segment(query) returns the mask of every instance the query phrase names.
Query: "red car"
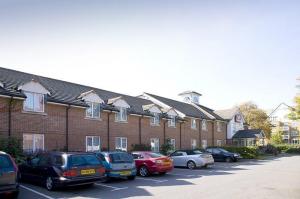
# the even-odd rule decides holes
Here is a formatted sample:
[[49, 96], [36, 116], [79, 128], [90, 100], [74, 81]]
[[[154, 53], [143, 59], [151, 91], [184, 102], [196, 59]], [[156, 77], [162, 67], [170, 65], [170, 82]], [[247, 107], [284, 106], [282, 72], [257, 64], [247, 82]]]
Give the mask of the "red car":
[[150, 152], [132, 152], [133, 157], [134, 157], [137, 170], [137, 173], [141, 176], [145, 177], [151, 175], [149, 174], [158, 173], [163, 176], [166, 172], [170, 172], [173, 168], [173, 164], [172, 160], [168, 157], [158, 153]]

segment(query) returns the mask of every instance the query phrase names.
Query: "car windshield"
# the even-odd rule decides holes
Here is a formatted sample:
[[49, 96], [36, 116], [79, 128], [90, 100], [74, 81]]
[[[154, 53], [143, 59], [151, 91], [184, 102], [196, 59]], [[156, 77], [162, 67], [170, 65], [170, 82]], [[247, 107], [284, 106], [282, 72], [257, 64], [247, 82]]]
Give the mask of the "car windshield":
[[163, 157], [163, 155], [159, 153], [148, 153], [146, 154], [152, 158], [158, 158]]
[[221, 148], [218, 148], [220, 151], [226, 153], [230, 153], [226, 150]]
[[112, 163], [132, 163], [134, 161], [133, 156], [127, 153], [113, 153], [109, 155], [110, 159]]
[[72, 155], [70, 158], [70, 164], [73, 166], [79, 166], [96, 165], [101, 165], [101, 164], [100, 160], [95, 156], [97, 155], [90, 155], [82, 154], [80, 155]]
[[193, 153], [196, 154], [201, 154], [205, 152], [201, 150], [200, 150], [194, 150]]
[[7, 155], [0, 155], [0, 169], [10, 168], [14, 166], [13, 165], [10, 159]]

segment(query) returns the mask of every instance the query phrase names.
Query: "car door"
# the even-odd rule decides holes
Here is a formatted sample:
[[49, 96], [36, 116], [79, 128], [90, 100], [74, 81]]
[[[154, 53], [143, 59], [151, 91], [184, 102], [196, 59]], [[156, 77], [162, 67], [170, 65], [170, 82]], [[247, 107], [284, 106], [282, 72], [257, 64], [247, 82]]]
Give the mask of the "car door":
[[185, 166], [185, 162], [184, 164], [185, 160], [184, 153], [180, 151], [177, 151], [173, 153], [169, 156], [172, 158], [174, 166]]
[[222, 152], [218, 149], [213, 149], [213, 156], [216, 161], [222, 161], [223, 160], [223, 156]]
[[39, 157], [40, 158], [35, 169], [36, 173], [38, 174], [36, 178], [39, 182], [43, 183], [49, 175], [50, 174], [51, 162], [51, 158], [49, 154], [44, 154]]
[[21, 174], [21, 178], [25, 180], [33, 181], [33, 182], [37, 181], [38, 176], [36, 168], [37, 168], [37, 165], [40, 159], [40, 156], [36, 156], [32, 158], [28, 158], [27, 162], [23, 164], [20, 168]]

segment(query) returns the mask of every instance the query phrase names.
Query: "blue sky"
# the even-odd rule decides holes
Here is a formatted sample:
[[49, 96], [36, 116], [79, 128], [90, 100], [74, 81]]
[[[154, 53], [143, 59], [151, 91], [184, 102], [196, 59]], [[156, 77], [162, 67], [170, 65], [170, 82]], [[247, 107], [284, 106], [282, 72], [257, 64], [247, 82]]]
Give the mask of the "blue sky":
[[215, 109], [229, 108], [234, 105], [247, 101], [253, 101], [265, 109], [275, 108], [281, 101], [291, 104], [296, 92], [296, 78], [300, 76], [300, 1], [253, 1], [211, 1], [144, 1], [140, 0], [134, 1], [80, 1], [76, 0], [70, 1], [57, 0], [30, 1], [0, 0], [0, 66], [83, 84], [132, 95], [138, 95], [145, 91], [163, 96], [178, 99], [177, 94], [186, 90], [194, 90], [203, 94], [199, 102]]

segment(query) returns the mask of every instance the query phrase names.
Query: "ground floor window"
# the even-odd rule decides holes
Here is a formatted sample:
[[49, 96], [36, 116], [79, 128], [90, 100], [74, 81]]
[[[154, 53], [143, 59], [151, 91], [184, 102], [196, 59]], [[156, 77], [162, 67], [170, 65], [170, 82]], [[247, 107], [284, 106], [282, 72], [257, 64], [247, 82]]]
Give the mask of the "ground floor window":
[[300, 144], [300, 140], [296, 138], [292, 139], [292, 144], [296, 144], [294, 145]]
[[127, 151], [127, 138], [125, 137], [116, 137], [115, 144], [115, 148], [116, 150]]
[[170, 139], [170, 145], [172, 146], [172, 150], [176, 150], [176, 143], [175, 139]]
[[90, 152], [93, 151], [99, 151], [101, 150], [100, 143], [100, 137], [98, 136], [86, 136], [86, 151]]
[[151, 151], [155, 152], [159, 152], [160, 147], [159, 146], [159, 139], [157, 138], [151, 138], [150, 143], [151, 141]]
[[23, 151], [26, 152], [34, 152], [44, 150], [44, 134], [23, 134]]
[[249, 139], [248, 137], [247, 142], [247, 146], [255, 146], [256, 144], [256, 140], [254, 139]]
[[203, 149], [207, 148], [207, 140], [202, 140], [202, 148], [205, 148]]
[[192, 139], [191, 142], [191, 147], [192, 149], [196, 149], [197, 147], [197, 143], [196, 139]]
[[222, 140], [217, 140], [217, 146], [222, 146]]

